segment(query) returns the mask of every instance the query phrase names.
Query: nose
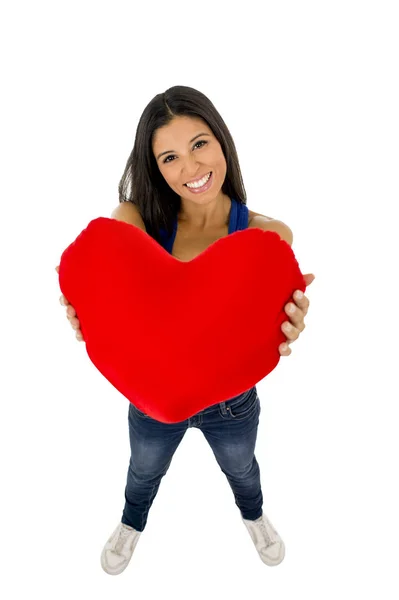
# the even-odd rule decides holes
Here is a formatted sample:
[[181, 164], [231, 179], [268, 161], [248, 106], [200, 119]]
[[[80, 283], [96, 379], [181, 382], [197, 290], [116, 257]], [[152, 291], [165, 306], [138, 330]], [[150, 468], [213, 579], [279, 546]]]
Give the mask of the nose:
[[195, 157], [192, 155], [188, 156], [184, 163], [182, 171], [182, 176], [184, 183], [185, 183], [191, 179], [193, 179], [197, 176], [201, 176], [200, 165]]

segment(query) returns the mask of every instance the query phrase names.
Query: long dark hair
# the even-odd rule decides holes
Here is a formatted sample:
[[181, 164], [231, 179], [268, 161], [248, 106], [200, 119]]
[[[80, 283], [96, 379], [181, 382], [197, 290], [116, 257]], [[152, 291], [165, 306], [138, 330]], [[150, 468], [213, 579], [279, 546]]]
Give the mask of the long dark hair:
[[180, 196], [173, 191], [166, 182], [159, 169], [152, 148], [153, 135], [157, 129], [167, 125], [174, 117], [183, 115], [200, 118], [207, 124], [220, 143], [227, 165], [226, 177], [221, 192], [246, 205], [246, 195], [234, 141], [223, 119], [210, 100], [203, 94], [195, 89], [185, 86], [174, 86], [155, 96], [145, 108], [138, 123], [134, 145], [118, 187], [119, 195], [119, 203], [129, 201], [136, 205], [143, 219], [148, 234], [160, 243], [160, 231], [162, 227], [170, 236], [174, 220], [180, 209]]

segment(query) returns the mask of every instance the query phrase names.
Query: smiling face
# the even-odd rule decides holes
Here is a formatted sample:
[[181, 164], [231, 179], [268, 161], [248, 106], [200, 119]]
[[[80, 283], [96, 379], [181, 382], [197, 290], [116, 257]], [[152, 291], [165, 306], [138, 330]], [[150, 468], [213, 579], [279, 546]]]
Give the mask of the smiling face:
[[[210, 128], [202, 119], [184, 116], [177, 116], [168, 125], [160, 128], [155, 132], [152, 146], [154, 155], [161, 173], [168, 184], [181, 198], [200, 204], [206, 203], [217, 198], [224, 198], [221, 189], [225, 179], [227, 168], [226, 161], [221, 146]], [[212, 171], [211, 177], [202, 188], [192, 191], [184, 184], [206, 177]]]

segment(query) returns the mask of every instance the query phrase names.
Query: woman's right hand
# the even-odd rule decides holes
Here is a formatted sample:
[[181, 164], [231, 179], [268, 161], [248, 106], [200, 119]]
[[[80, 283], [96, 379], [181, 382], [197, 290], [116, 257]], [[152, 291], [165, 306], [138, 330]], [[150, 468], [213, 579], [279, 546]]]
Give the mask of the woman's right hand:
[[[78, 341], [84, 341], [82, 333], [80, 329], [80, 323], [77, 317], [75, 309], [69, 303], [65, 296], [61, 295], [60, 299], [60, 303], [66, 307], [66, 315], [72, 327], [76, 332], [76, 337]], [[59, 265], [55, 269], [58, 274], [59, 272]]]

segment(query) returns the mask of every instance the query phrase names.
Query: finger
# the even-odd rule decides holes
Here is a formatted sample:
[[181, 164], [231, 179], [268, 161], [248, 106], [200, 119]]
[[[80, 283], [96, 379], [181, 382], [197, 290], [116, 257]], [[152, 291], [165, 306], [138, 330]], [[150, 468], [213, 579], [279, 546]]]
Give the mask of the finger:
[[70, 305], [68, 305], [66, 311], [67, 317], [74, 317], [76, 316], [76, 312], [74, 308]]
[[308, 286], [314, 281], [315, 277], [315, 275], [311, 273], [309, 274], [303, 275], [304, 281], [305, 281], [305, 285]]
[[296, 340], [299, 336], [300, 332], [297, 328], [290, 323], [286, 321], [282, 324], [281, 328], [283, 332], [286, 336], [288, 341], [292, 341]]
[[64, 295], [61, 295], [59, 300], [61, 304], [61, 305], [66, 306], [70, 305], [69, 304], [68, 300], [66, 299]]
[[56, 267], [55, 268], [56, 272], [59, 273], [59, 266], [58, 266]]
[[76, 336], [75, 336], [78, 341], [84, 341], [83, 336], [80, 330], [76, 332]]
[[303, 312], [304, 316], [306, 315], [308, 310], [309, 304], [309, 300], [306, 295], [305, 296], [301, 290], [296, 290], [294, 293], [293, 298], [295, 303]]
[[282, 343], [279, 347], [279, 351], [281, 356], [288, 356], [290, 355], [292, 351], [288, 344], [286, 343]]
[[80, 329], [80, 323], [78, 319], [76, 318], [69, 318], [70, 323], [73, 329], [77, 330]]
[[285, 311], [289, 318], [291, 323], [301, 331], [303, 330], [304, 326], [304, 316], [305, 316], [304, 312], [293, 303], [288, 303], [285, 307]]

